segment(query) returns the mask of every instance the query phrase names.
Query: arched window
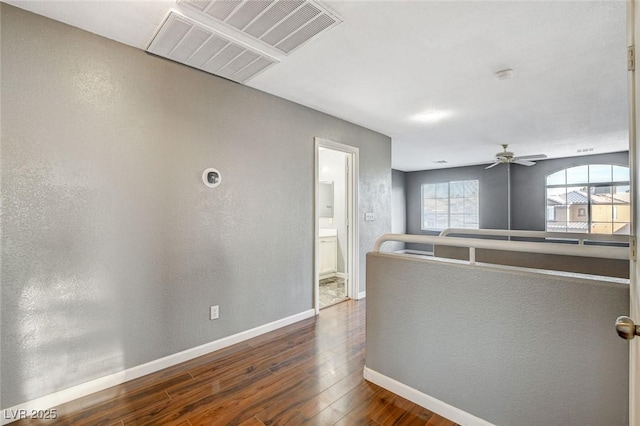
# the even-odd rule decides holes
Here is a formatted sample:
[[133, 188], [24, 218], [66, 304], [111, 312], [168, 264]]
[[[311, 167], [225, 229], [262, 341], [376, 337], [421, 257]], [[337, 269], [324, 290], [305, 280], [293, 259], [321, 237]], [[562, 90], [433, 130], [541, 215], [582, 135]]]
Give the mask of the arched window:
[[630, 234], [630, 203], [629, 168], [624, 166], [599, 164], [579, 166], [565, 169], [546, 176], [546, 231], [551, 232], [564, 232], [610, 234]]

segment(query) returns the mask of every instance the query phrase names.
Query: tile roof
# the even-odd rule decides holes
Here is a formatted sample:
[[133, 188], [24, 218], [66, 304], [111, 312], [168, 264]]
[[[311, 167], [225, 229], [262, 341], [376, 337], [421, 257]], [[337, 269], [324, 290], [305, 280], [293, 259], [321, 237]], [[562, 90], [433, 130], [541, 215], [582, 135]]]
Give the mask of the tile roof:
[[588, 229], [588, 222], [547, 222], [547, 231], [558, 231], [563, 232], [566, 228], [566, 230], [577, 231], [582, 231], [580, 230], [587, 231]]
[[[588, 195], [586, 191], [574, 190], [564, 194], [547, 196], [547, 205], [559, 205], [563, 204], [574, 205], [584, 205], [588, 204]], [[629, 193], [622, 193], [620, 194], [591, 194], [591, 204], [608, 204], [617, 203], [628, 204], [629, 202]]]
[[[582, 191], [571, 191], [566, 194], [567, 205], [568, 204], [588, 204], [588, 198], [586, 193]], [[593, 202], [593, 197], [592, 200]]]

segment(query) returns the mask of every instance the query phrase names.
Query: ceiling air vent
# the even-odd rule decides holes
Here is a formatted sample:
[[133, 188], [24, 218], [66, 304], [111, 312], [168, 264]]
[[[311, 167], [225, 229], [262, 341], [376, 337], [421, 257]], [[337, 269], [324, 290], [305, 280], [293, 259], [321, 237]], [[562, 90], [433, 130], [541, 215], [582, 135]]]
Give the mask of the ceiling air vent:
[[323, 32], [342, 22], [338, 17], [319, 4], [310, 0], [179, 0], [180, 4], [194, 9], [197, 13], [216, 20], [230, 26], [248, 36], [276, 49], [284, 54], [288, 54]]
[[[171, 12], [152, 41], [146, 51], [237, 82], [243, 83], [277, 62], [277, 60], [229, 38], [221, 33], [194, 22], [178, 14]], [[219, 6], [214, 12], [224, 14], [223, 8]], [[229, 3], [241, 3], [241, 1], [224, 1], [225, 5]], [[193, 1], [197, 5], [202, 2]]]

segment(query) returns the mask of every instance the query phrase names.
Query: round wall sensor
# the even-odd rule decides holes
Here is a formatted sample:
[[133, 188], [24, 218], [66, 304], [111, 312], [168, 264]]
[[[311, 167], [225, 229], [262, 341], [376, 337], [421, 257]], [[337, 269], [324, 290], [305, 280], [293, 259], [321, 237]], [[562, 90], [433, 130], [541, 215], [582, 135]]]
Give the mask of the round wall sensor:
[[213, 168], [208, 168], [203, 171], [202, 178], [205, 185], [212, 188], [219, 186], [221, 182], [221, 174], [217, 169]]

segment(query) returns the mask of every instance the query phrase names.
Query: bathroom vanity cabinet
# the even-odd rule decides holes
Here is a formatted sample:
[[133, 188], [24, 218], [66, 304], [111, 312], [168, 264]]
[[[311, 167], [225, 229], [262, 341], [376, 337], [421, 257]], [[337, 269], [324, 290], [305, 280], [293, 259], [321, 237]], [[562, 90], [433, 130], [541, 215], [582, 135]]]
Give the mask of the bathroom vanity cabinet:
[[321, 236], [319, 246], [320, 266], [319, 270], [320, 278], [325, 278], [334, 275], [337, 271], [337, 236]]

